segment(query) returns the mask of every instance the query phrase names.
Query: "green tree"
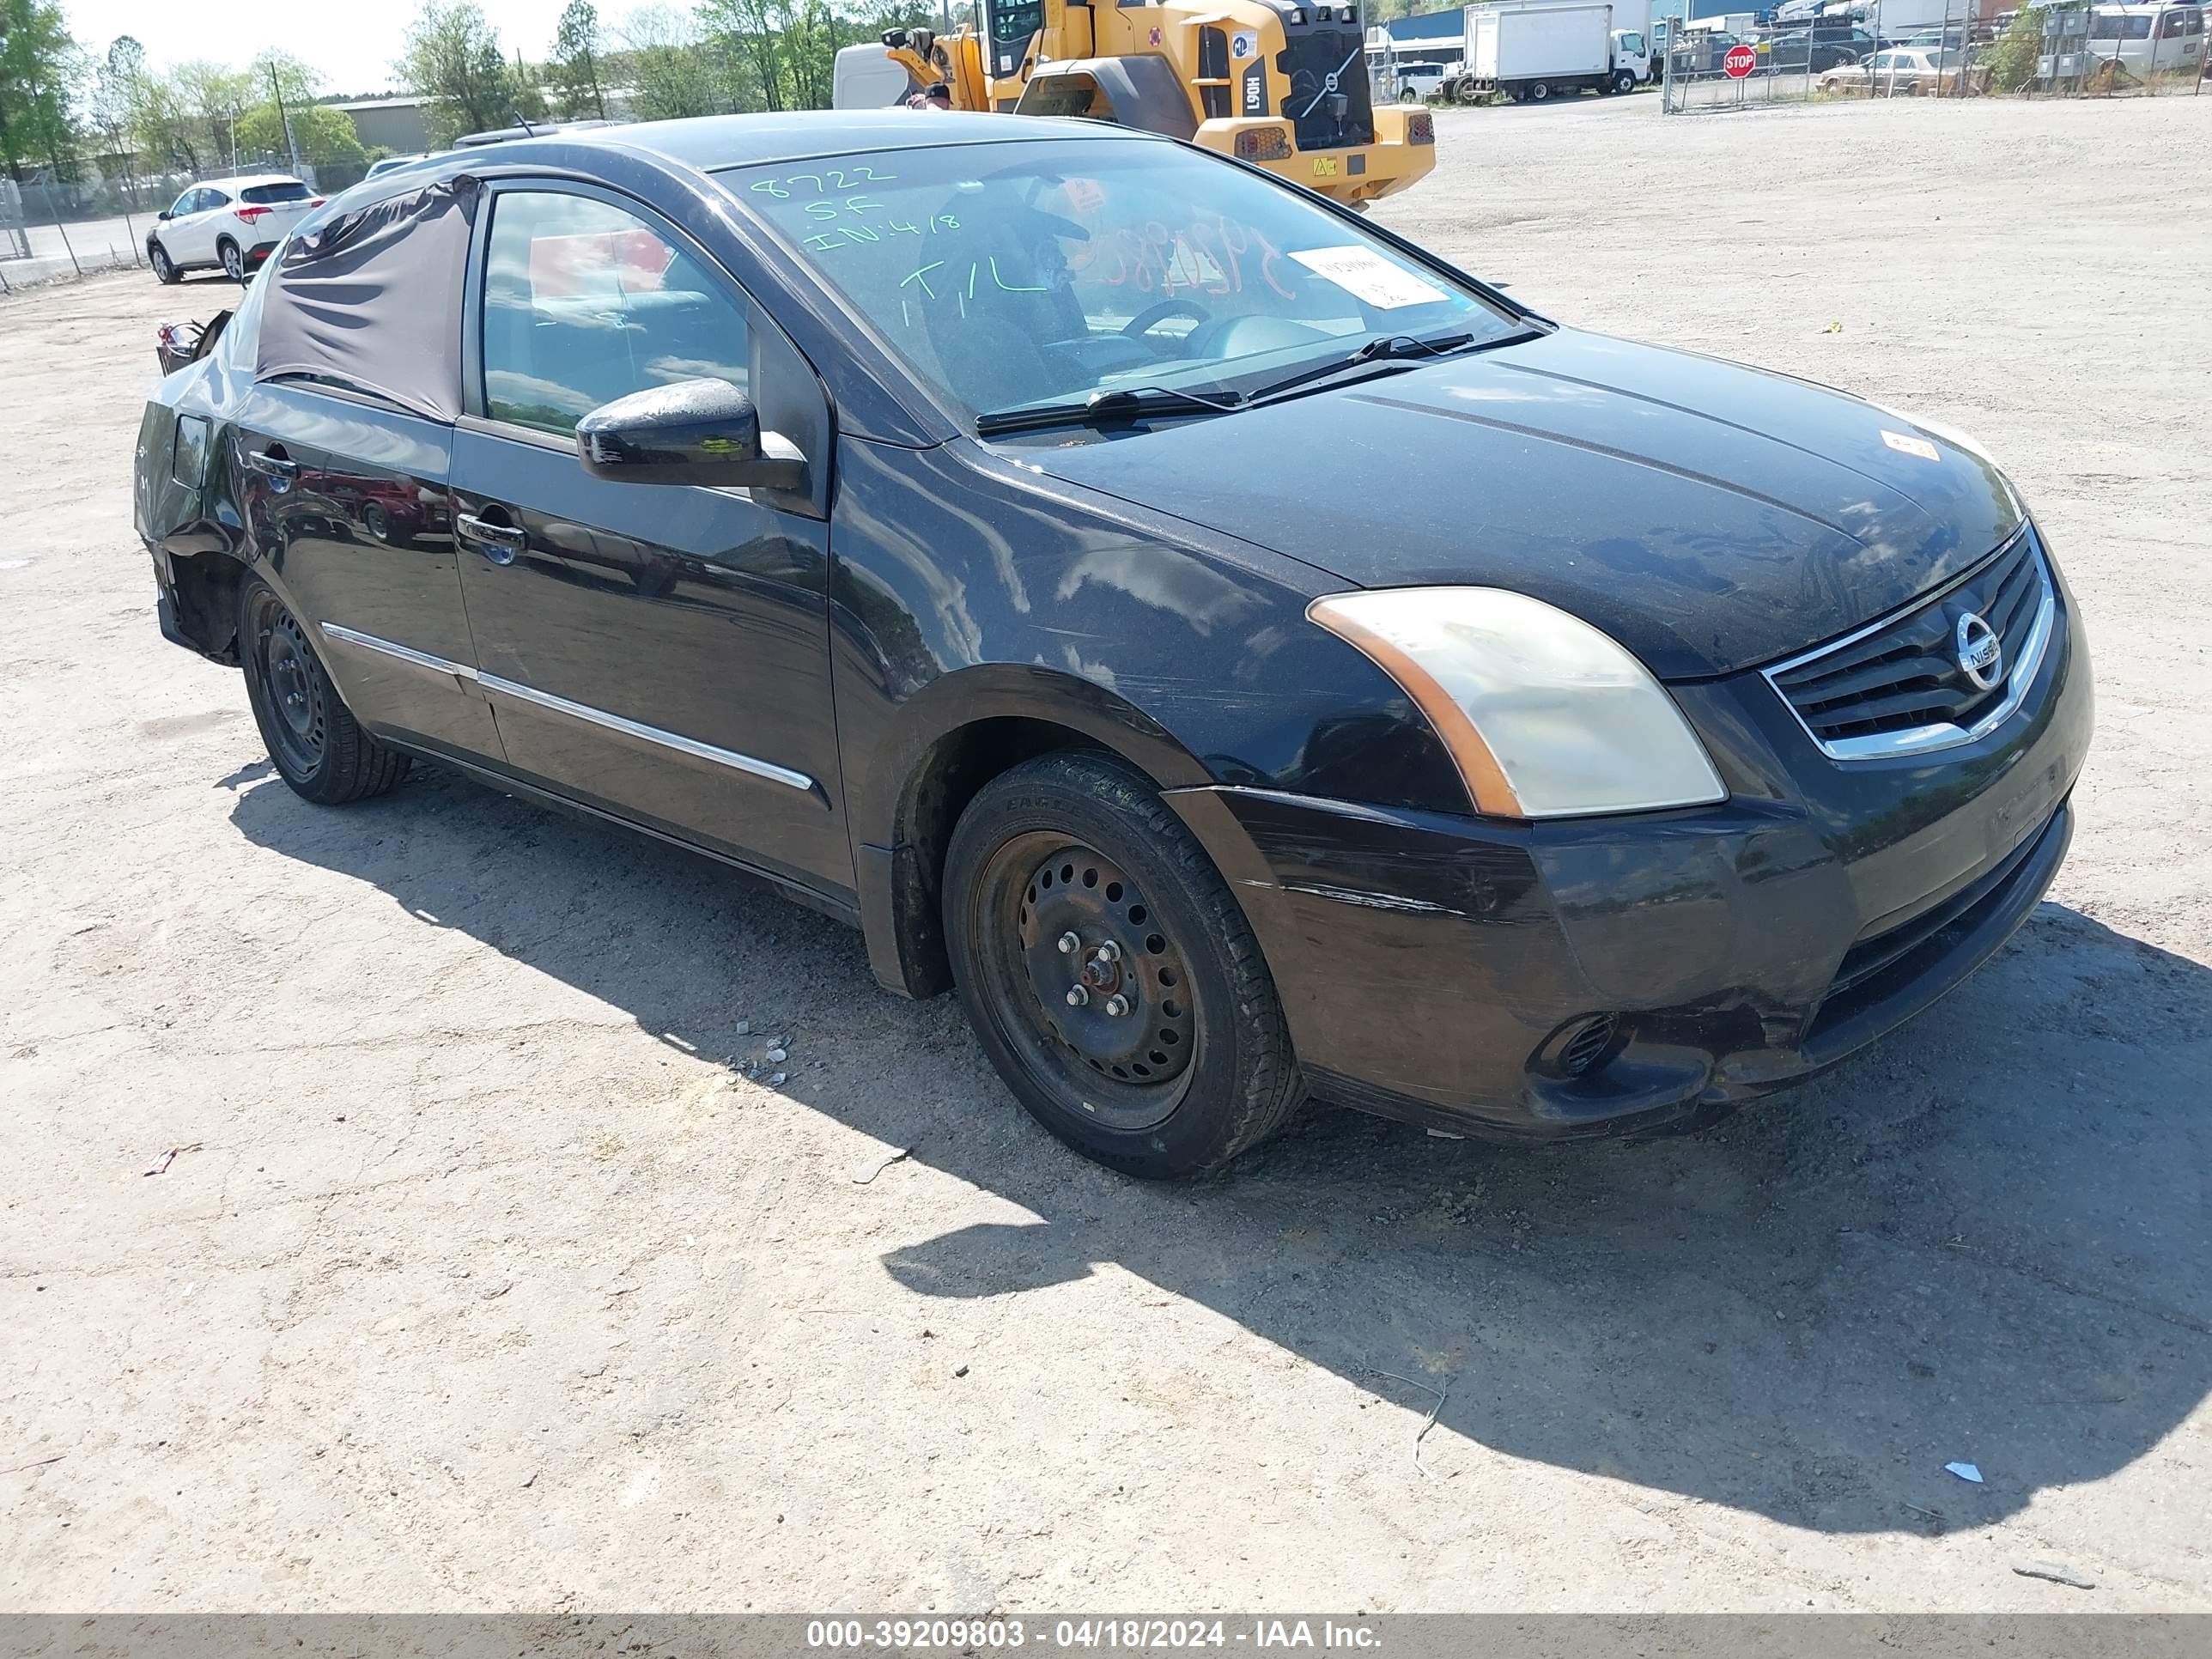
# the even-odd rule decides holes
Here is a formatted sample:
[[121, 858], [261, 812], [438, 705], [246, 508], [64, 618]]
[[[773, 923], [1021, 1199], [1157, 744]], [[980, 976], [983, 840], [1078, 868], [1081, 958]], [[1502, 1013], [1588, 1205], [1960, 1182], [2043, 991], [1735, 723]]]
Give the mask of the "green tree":
[[60, 7], [48, 0], [0, 0], [0, 161], [19, 179], [23, 162], [46, 161], [58, 179], [68, 173], [63, 158], [74, 150], [76, 137], [71, 100], [86, 71], [83, 55], [68, 32]]
[[509, 125], [516, 112], [513, 75], [494, 29], [475, 0], [427, 0], [407, 30], [406, 48], [395, 69], [400, 79], [413, 91], [428, 100], [424, 119], [433, 142], [442, 146], [460, 134]]
[[2041, 52], [2045, 8], [2027, 7], [2020, 9], [2004, 33], [1995, 41], [1990, 54], [1992, 83], [1996, 90], [2003, 94], [2018, 91], [2034, 77]]
[[[236, 149], [235, 125], [241, 112], [258, 101], [250, 74], [209, 61], [195, 60], [176, 66], [168, 77], [168, 87], [186, 131], [185, 144], [220, 166]], [[198, 171], [198, 158], [191, 164]]]
[[85, 111], [102, 150], [101, 167], [116, 173], [127, 204], [137, 205], [138, 189], [134, 164], [137, 146], [135, 117], [140, 90], [148, 73], [143, 46], [132, 36], [117, 36], [97, 66]]
[[605, 119], [606, 112], [599, 72], [600, 33], [597, 11], [591, 0], [571, 0], [561, 15], [549, 70], [561, 115], [570, 119], [586, 116]]
[[791, 0], [702, 0], [696, 15], [730, 71], [749, 82], [748, 88], [769, 111], [782, 111], [789, 106], [781, 35], [790, 13]]
[[664, 6], [649, 6], [631, 14], [622, 30], [633, 92], [633, 112], [640, 120], [656, 120], [726, 112], [741, 106], [730, 95], [714, 44], [702, 39], [700, 29], [690, 17]]
[[291, 140], [302, 163], [311, 167], [337, 163], [359, 163], [368, 159], [352, 120], [343, 111], [320, 105], [291, 106], [288, 100], [282, 118], [274, 100], [258, 105], [243, 113], [238, 124], [238, 142], [240, 153], [270, 154], [283, 159], [289, 155], [284, 122], [289, 121]]

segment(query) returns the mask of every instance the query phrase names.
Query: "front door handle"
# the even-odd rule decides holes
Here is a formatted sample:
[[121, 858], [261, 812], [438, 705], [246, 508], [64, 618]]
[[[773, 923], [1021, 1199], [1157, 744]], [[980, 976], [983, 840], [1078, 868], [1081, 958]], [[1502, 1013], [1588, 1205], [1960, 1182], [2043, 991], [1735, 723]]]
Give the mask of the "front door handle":
[[458, 514], [455, 522], [460, 536], [476, 544], [491, 563], [510, 565], [526, 545], [525, 532], [518, 526], [493, 523], [473, 514]]
[[252, 470], [274, 481], [280, 490], [287, 487], [298, 477], [300, 471], [299, 464], [279, 453], [263, 451], [248, 453], [247, 462]]

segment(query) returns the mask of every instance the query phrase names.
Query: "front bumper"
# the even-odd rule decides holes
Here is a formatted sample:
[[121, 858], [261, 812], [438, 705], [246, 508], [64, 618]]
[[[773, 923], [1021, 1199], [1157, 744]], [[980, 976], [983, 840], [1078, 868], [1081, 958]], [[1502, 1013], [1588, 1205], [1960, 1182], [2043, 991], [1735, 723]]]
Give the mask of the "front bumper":
[[[2063, 860], [2073, 828], [2068, 803], [2094, 725], [2090, 675], [2062, 580], [2055, 638], [2017, 713], [1978, 742], [1917, 758], [1842, 763], [1827, 759], [1758, 672], [1673, 690], [1730, 785], [1723, 806], [1611, 819], [1516, 825], [1223, 787], [1167, 795], [1235, 885], [1273, 970], [1302, 1066], [1323, 1098], [1459, 1133], [1540, 1139], [1698, 1123], [1828, 1066], [1937, 1000], [1996, 951], [2035, 908]], [[1595, 1062], [1577, 1071], [1562, 1051], [1577, 1034], [1598, 1049]]]

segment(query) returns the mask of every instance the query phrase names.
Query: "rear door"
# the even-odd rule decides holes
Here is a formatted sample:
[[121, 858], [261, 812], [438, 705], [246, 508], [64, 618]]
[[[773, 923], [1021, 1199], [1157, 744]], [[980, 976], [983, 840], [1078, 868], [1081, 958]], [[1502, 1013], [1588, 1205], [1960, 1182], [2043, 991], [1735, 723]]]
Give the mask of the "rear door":
[[[826, 481], [830, 445], [827, 398], [808, 367], [765, 313], [698, 246], [640, 203], [586, 185], [515, 180], [495, 185], [471, 277], [467, 404], [454, 453], [455, 536], [483, 688], [491, 696], [510, 767], [588, 803], [813, 887], [851, 890], [851, 858], [834, 788], [838, 775], [828, 663]], [[602, 481], [581, 470], [574, 427], [592, 409], [635, 391], [705, 375], [747, 389], [767, 429], [791, 437], [814, 465], [809, 495]]]
[[457, 570], [447, 485], [453, 430], [338, 381], [264, 380], [248, 396], [234, 428], [256, 540], [287, 605], [318, 635], [327, 665], [350, 713], [375, 734], [462, 758], [497, 762], [501, 751], [489, 707], [473, 684], [474, 657]]

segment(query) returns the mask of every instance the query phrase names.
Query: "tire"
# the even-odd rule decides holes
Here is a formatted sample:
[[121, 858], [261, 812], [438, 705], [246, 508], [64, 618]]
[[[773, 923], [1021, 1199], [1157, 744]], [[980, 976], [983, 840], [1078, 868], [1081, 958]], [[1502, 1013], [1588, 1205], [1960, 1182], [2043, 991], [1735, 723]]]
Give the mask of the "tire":
[[1539, 81], [1530, 84], [1527, 90], [1527, 96], [1530, 101], [1540, 103], [1548, 100], [1553, 90], [1547, 82]]
[[[960, 998], [981, 1046], [1018, 1101], [1050, 1133], [1086, 1157], [1126, 1175], [1154, 1179], [1186, 1178], [1217, 1170], [1281, 1127], [1303, 1098], [1304, 1087], [1274, 988], [1257, 942], [1227, 884], [1149, 780], [1114, 757], [1064, 750], [1027, 762], [988, 783], [962, 814], [947, 851], [943, 900], [944, 932]], [[1070, 932], [1082, 942], [1070, 953], [1057, 948]], [[1101, 949], [1110, 940], [1121, 954], [1108, 962]], [[1075, 989], [1085, 991], [1084, 1006], [1067, 1004]]]
[[1626, 94], [1633, 92], [1638, 83], [1632, 70], [1623, 70], [1616, 72], [1611, 83], [1611, 89], [1617, 94]]
[[157, 282], [164, 285], [175, 285], [182, 281], [182, 272], [172, 261], [157, 239], [149, 239], [148, 245], [149, 261]]
[[246, 284], [249, 278], [243, 252], [234, 241], [226, 238], [218, 242], [218, 252], [224, 274], [241, 287]]
[[320, 805], [340, 805], [382, 794], [397, 787], [409, 771], [410, 757], [374, 741], [352, 719], [306, 639], [305, 629], [264, 580], [252, 575], [240, 586], [239, 650], [252, 708], [271, 762], [286, 783], [301, 798]]

